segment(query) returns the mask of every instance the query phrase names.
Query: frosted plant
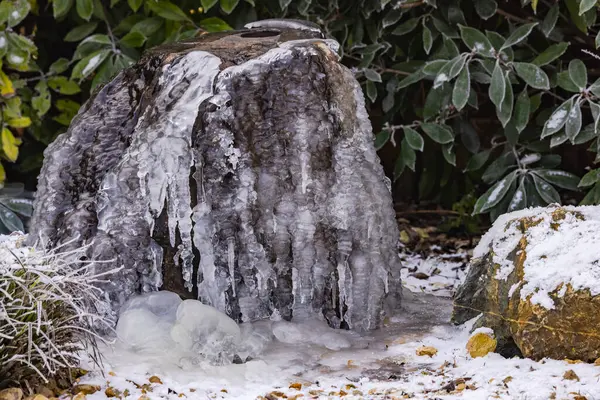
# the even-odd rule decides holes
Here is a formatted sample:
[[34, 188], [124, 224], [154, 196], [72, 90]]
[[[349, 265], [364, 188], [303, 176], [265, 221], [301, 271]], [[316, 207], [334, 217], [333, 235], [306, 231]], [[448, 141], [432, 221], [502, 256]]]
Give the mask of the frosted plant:
[[95, 284], [103, 277], [92, 272], [92, 263], [81, 261], [85, 247], [69, 251], [59, 249], [49, 250], [38, 250], [22, 245], [25, 236], [18, 234], [0, 237], [0, 387], [11, 385], [32, 385], [36, 382], [47, 382], [51, 378], [69, 378], [69, 369], [77, 367], [81, 356], [87, 354], [99, 363], [99, 357], [96, 351], [96, 341], [100, 338], [91, 330], [98, 324], [107, 324], [102, 319], [96, 316], [106, 304]]

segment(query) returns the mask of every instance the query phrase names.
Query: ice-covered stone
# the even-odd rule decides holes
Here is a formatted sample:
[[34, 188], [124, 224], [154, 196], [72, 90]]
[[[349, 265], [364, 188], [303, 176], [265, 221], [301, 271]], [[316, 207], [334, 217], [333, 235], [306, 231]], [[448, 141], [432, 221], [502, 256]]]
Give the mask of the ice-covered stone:
[[67, 243], [74, 247], [89, 243], [89, 258], [100, 261], [99, 268], [123, 267], [104, 287], [116, 312], [133, 294], [166, 289], [203, 301], [241, 322], [276, 317], [299, 320], [324, 317], [331, 326], [365, 330], [379, 326], [386, 308], [396, 305], [400, 292], [400, 271], [397, 250], [398, 233], [390, 193], [373, 144], [373, 136], [360, 86], [348, 69], [339, 64], [333, 41], [322, 39], [320, 31], [273, 20], [246, 31], [202, 36], [191, 41], [157, 48], [101, 89], [81, 110], [68, 131], [47, 148], [38, 187], [31, 239], [42, 237], [49, 246]]
[[207, 360], [213, 364], [219, 365], [231, 363], [241, 343], [241, 333], [237, 323], [223, 313], [210, 306], [205, 305], [196, 300], [184, 300], [177, 309], [177, 319], [171, 330], [171, 337], [184, 352], [193, 358], [197, 357], [202, 360]]

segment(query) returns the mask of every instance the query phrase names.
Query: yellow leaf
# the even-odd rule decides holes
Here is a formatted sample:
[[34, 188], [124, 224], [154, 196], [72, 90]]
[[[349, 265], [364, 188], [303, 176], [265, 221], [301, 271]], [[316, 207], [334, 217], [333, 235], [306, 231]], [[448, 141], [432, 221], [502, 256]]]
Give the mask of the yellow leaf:
[[4, 71], [0, 70], [0, 92], [1, 96], [7, 98], [11, 97], [15, 95], [15, 91], [12, 82], [4, 72]]
[[432, 357], [437, 354], [438, 350], [434, 347], [430, 346], [420, 346], [416, 351], [417, 356], [427, 356]]
[[472, 336], [469, 340], [466, 347], [471, 357], [475, 358], [479, 357], [483, 357], [489, 353], [495, 351], [497, 344], [496, 339], [490, 335], [486, 333], [480, 332]]
[[17, 118], [9, 119], [7, 122], [8, 125], [15, 128], [25, 128], [31, 125], [31, 119], [28, 117], [21, 117]]
[[11, 131], [7, 128], [3, 128], [1, 133], [2, 145], [2, 149], [5, 155], [8, 160], [13, 162], [17, 160], [18, 154], [18, 148], [15, 143], [15, 139]]
[[4, 180], [5, 182], [6, 176], [5, 171], [3, 166], [0, 162], [0, 187], [4, 186], [3, 185]]
[[535, 14], [537, 12], [537, 8], [538, 0], [532, 0], [531, 2], [532, 8]]

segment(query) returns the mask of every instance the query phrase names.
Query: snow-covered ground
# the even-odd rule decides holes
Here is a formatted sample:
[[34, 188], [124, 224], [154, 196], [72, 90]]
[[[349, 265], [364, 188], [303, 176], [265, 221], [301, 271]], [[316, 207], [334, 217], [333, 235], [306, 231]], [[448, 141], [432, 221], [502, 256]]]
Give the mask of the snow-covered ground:
[[[284, 325], [284, 336], [276, 322], [265, 322], [256, 326], [255, 330], [269, 333], [279, 329], [277, 337], [284, 338], [287, 344], [273, 338], [258, 356], [244, 364], [234, 364], [218, 367], [183, 361], [176, 351], [168, 349], [154, 355], [134, 353], [118, 343], [103, 347], [106, 362], [102, 371], [94, 370], [83, 378], [81, 382], [99, 385], [100, 390], [86, 398], [100, 400], [116, 393], [135, 399], [185, 398], [190, 399], [252, 399], [257, 398], [276, 399], [342, 398], [347, 399], [520, 399], [524, 400], [543, 399], [600, 399], [600, 366], [565, 361], [547, 360], [536, 362], [526, 359], [505, 359], [495, 353], [475, 360], [468, 355], [465, 346], [470, 335], [467, 328], [450, 326], [451, 301], [449, 297], [454, 287], [464, 276], [464, 254], [426, 259], [415, 256], [404, 256], [403, 278], [406, 286], [403, 309], [395, 316], [387, 320], [384, 328], [363, 336], [347, 331], [329, 331], [315, 336], [315, 326]], [[429, 345], [438, 351], [434, 356], [418, 356], [417, 348]], [[330, 350], [336, 342], [351, 346], [338, 350]]]

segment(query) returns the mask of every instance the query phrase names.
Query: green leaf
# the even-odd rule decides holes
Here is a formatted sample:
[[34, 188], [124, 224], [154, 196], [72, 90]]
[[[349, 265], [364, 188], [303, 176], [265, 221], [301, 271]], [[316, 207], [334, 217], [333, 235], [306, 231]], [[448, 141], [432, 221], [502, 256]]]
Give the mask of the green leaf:
[[519, 183], [515, 192], [507, 208], [507, 212], [510, 212], [523, 209], [527, 207], [527, 193], [525, 183], [525, 177], [519, 177]]
[[541, 178], [550, 183], [561, 188], [574, 191], [578, 190], [577, 186], [580, 179], [575, 175], [564, 171], [558, 170], [534, 170], [533, 172]]
[[62, 73], [68, 69], [70, 63], [68, 59], [64, 58], [60, 58], [52, 64], [49, 68], [49, 71], [54, 74], [58, 74]]
[[581, 91], [580, 90], [571, 79], [568, 71], [564, 71], [557, 74], [557, 83], [559, 87], [567, 91], [575, 93], [579, 93]]
[[149, 37], [157, 31], [158, 31], [163, 24], [163, 20], [158, 17], [151, 17], [153, 18], [148, 18], [135, 24], [131, 29], [131, 31], [140, 33], [147, 38]]
[[370, 81], [375, 82], [382, 82], [381, 75], [376, 71], [372, 69], [365, 69], [364, 72], [365, 77]]
[[600, 185], [595, 185], [586, 195], [582, 201], [581, 200], [580, 205], [596, 205], [600, 203]]
[[558, 134], [554, 134], [551, 138], [550, 147], [552, 148], [560, 145], [564, 143], [569, 139], [565, 133], [563, 132], [559, 132]]
[[91, 0], [76, 0], [76, 9], [79, 16], [83, 19], [87, 21], [89, 21], [90, 18], [93, 12], [94, 6], [93, 1]]
[[423, 48], [426, 54], [429, 54], [431, 50], [433, 42], [432, 34], [430, 30], [427, 26], [423, 25], [422, 39], [423, 41]]
[[152, 11], [158, 15], [168, 20], [175, 21], [188, 21], [189, 19], [187, 15], [177, 6], [169, 1], [165, 0], [156, 0], [158, 1], [151, 0], [145, 3], [150, 9]]
[[469, 68], [463, 68], [456, 81], [454, 87], [452, 97], [452, 101], [454, 105], [458, 111], [462, 110], [467, 103], [469, 97], [470, 91], [470, 77]]
[[4, 0], [3, 3], [5, 2], [11, 4], [10, 11], [8, 14], [7, 23], [8, 27], [13, 27], [17, 25], [21, 22], [26, 18], [30, 11], [31, 7], [30, 3], [26, 0], [18, 0], [11, 2]]
[[597, 0], [581, 0], [579, 7], [579, 16], [581, 16], [586, 12], [596, 6]]
[[0, 222], [5, 228], [9, 232], [25, 232], [23, 223], [17, 215], [2, 205], [0, 203]]
[[473, 154], [478, 152], [481, 145], [478, 133], [470, 122], [459, 118], [457, 124], [454, 128], [455, 132], [460, 132], [461, 141], [467, 150]]
[[503, 72], [499, 62], [496, 62], [494, 69], [492, 74], [491, 83], [488, 90], [488, 94], [493, 104], [498, 108], [500, 107], [504, 99], [505, 93], [506, 92], [505, 87], [506, 82], [505, 81]]
[[465, 66], [466, 58], [468, 58], [463, 55], [459, 55], [454, 58], [454, 59], [450, 61], [449, 78], [452, 79], [458, 76]]
[[577, 59], [573, 59], [569, 64], [568, 68], [569, 76], [574, 84], [582, 91], [587, 85], [587, 70], [585, 64], [581, 60]]
[[121, 37], [120, 44], [122, 45], [133, 48], [142, 47], [146, 40], [146, 37], [141, 33], [137, 31], [131, 31], [122, 38]]
[[599, 31], [595, 38], [595, 47], [596, 49], [600, 48], [600, 31]]
[[588, 104], [589, 104], [594, 121], [593, 128], [594, 132], [597, 132], [599, 127], [600, 119], [600, 105], [596, 103], [595, 103], [588, 99]]
[[77, 79], [82, 80], [88, 76], [99, 67], [104, 60], [112, 53], [113, 50], [103, 49], [95, 52], [84, 58], [77, 63], [74, 67], [71, 75], [71, 79]]
[[218, 1], [219, 0], [201, 0], [201, 4], [205, 11], [205, 12], [211, 9]]
[[451, 86], [446, 84], [442, 86], [433, 88], [428, 92], [423, 109], [422, 116], [424, 120], [429, 120], [439, 115], [440, 111], [446, 109], [449, 104], [451, 100]]
[[420, 19], [421, 18], [413, 18], [404, 22], [397, 27], [392, 31], [392, 35], [401, 36], [405, 35], [413, 31], [418, 26]]
[[[432, 19], [434, 27], [446, 38], [452, 39], [456, 39], [460, 37], [459, 36], [457, 32], [453, 29], [444, 21], [440, 19], [433, 17]], [[449, 42], [453, 43], [453, 40]]]
[[473, 51], [487, 57], [493, 57], [494, 53], [493, 47], [490, 42], [488, 38], [480, 31], [474, 28], [469, 27], [461, 25], [459, 26], [461, 37], [466, 46], [472, 51]]
[[526, 126], [529, 120], [530, 110], [530, 99], [527, 92], [526, 87], [519, 95], [516, 102], [514, 112], [513, 119], [516, 129], [520, 134]]
[[416, 155], [415, 151], [413, 149], [408, 143], [406, 137], [402, 140], [401, 147], [401, 156], [403, 160], [405, 165], [412, 170], [415, 171]]
[[409, 146], [413, 149], [422, 152], [424, 149], [424, 140], [422, 136], [415, 130], [409, 127], [405, 126], [403, 128], [406, 140]]
[[137, 12], [143, 3], [143, 0], [127, 0], [127, 2], [132, 11]]
[[486, 20], [495, 15], [497, 8], [497, 4], [495, 0], [478, 0], [473, 2], [475, 9], [478, 14], [482, 19]]
[[567, 100], [563, 103], [552, 113], [550, 117], [546, 122], [543, 129], [542, 133], [541, 138], [544, 138], [557, 132], [564, 126], [566, 122], [573, 104], [572, 98]]
[[391, 132], [388, 130], [384, 130], [377, 134], [375, 138], [374, 144], [375, 148], [377, 151], [381, 149], [389, 140], [391, 136]]
[[578, 29], [586, 34], [588, 33], [588, 29], [587, 24], [585, 20], [579, 13], [579, 7], [578, 0], [565, 0], [565, 3], [569, 12], [572, 21]]
[[534, 180], [535, 187], [538, 193], [543, 200], [549, 204], [560, 203], [560, 195], [553, 186], [536, 175], [532, 173], [533, 182]]
[[429, 123], [422, 123], [421, 127], [426, 134], [437, 143], [444, 144], [450, 143], [454, 141], [454, 136], [451, 128], [446, 125], [441, 124]]
[[569, 112], [567, 119], [565, 123], [565, 132], [568, 137], [572, 142], [579, 132], [580, 132], [582, 124], [582, 115], [581, 111], [580, 102], [576, 101], [573, 106]]
[[503, 127], [506, 127], [511, 118], [513, 109], [513, 104], [514, 98], [512, 86], [509, 79], [508, 73], [505, 78], [505, 93], [504, 98], [499, 108], [497, 108], [497, 116]]
[[470, 171], [474, 171], [478, 170], [483, 167], [488, 160], [491, 153], [491, 150], [488, 149], [473, 155], [469, 160], [464, 170], [464, 172]]
[[447, 163], [453, 166], [456, 166], [456, 155], [453, 149], [454, 147], [454, 143], [450, 143], [448, 144], [442, 145], [442, 154]]
[[424, 74], [431, 76], [437, 76], [441, 69], [447, 64], [451, 62], [452, 61], [442, 60], [434, 60], [430, 62], [428, 62], [423, 66], [422, 70]]
[[578, 185], [578, 187], [586, 187], [591, 186], [597, 183], [600, 179], [600, 169], [594, 169], [585, 174], [582, 178]]
[[541, 29], [544, 35], [548, 37], [555, 27], [560, 13], [559, 3], [555, 3], [550, 9], [546, 15], [540, 26]]
[[48, 78], [48, 86], [55, 91], [62, 94], [69, 95], [75, 94], [80, 92], [79, 86], [76, 82], [69, 80], [63, 76], [56, 76]]
[[522, 78], [528, 85], [534, 88], [543, 90], [547, 90], [550, 88], [548, 76], [546, 74], [542, 69], [537, 66], [533, 64], [517, 62], [514, 62], [513, 65], [518, 76]]
[[31, 102], [34, 109], [38, 117], [42, 117], [49, 111], [51, 104], [51, 96], [48, 88], [47, 81], [41, 80], [35, 87], [37, 95], [33, 97]]
[[589, 88], [589, 89], [596, 97], [600, 97], [600, 78], [594, 82]]
[[[222, 10], [227, 14], [231, 14], [238, 4], [240, 0], [220, 0], [220, 5]], [[282, 9], [284, 8], [286, 7], [282, 7]]]
[[52, 1], [53, 7], [53, 14], [55, 19], [58, 19], [62, 17], [67, 14], [67, 12], [71, 9], [73, 2], [73, 0], [54, 0]]
[[219, 32], [224, 31], [233, 30], [233, 28], [220, 18], [216, 17], [210, 17], [205, 19], [201, 20], [199, 24], [201, 28], [209, 32]]
[[501, 48], [501, 50], [508, 48], [523, 41], [531, 32], [534, 27], [538, 25], [536, 21], [535, 23], [531, 23], [525, 24], [521, 26], [514, 30], [512, 34], [508, 37], [506, 41]]
[[508, 192], [513, 190], [516, 183], [517, 171], [513, 171], [495, 184], [483, 195], [478, 199], [474, 207], [473, 214], [478, 214], [489, 210], [498, 204]]
[[550, 46], [543, 52], [536, 57], [531, 63], [539, 66], [543, 66], [549, 64], [564, 54], [570, 43], [564, 42], [554, 44]]
[[87, 37], [95, 31], [98, 25], [98, 22], [89, 22], [78, 26], [71, 30], [67, 34], [64, 38], [65, 41], [70, 42], [74, 42], [82, 40]]
[[396, 90], [402, 89], [422, 80], [425, 75], [422, 70], [419, 70], [401, 80], [398, 84], [396, 88]]
[[366, 92], [367, 96], [371, 102], [372, 103], [374, 103], [377, 98], [377, 89], [375, 85], [372, 81], [366, 81]]

